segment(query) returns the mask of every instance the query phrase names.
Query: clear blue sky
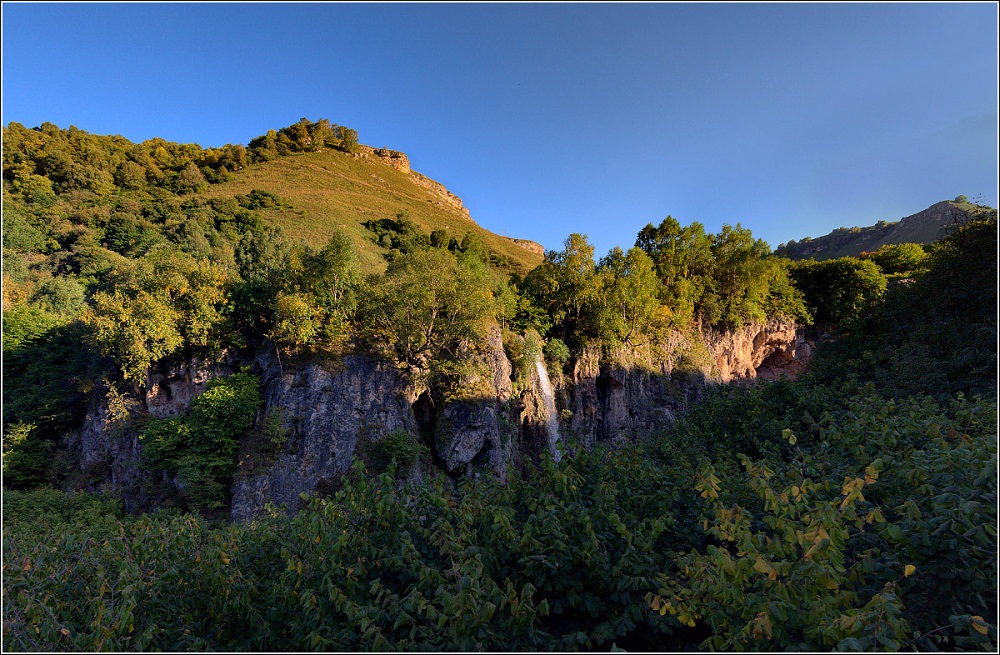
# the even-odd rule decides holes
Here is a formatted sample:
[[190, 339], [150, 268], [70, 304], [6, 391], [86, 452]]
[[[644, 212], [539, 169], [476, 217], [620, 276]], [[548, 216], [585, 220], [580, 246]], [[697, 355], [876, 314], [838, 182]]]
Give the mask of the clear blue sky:
[[713, 231], [738, 221], [772, 245], [846, 226], [894, 220], [961, 193], [997, 207], [998, 13], [997, 4], [467, 4], [3, 4], [2, 120], [34, 127], [45, 121], [139, 141], [156, 136], [209, 146], [243, 142], [307, 116], [357, 128], [362, 143], [404, 150], [415, 168], [462, 196], [474, 219], [488, 229], [558, 248], [570, 232], [587, 232], [601, 257], [612, 246], [631, 247], [640, 228], [670, 214], [685, 224], [697, 220]]

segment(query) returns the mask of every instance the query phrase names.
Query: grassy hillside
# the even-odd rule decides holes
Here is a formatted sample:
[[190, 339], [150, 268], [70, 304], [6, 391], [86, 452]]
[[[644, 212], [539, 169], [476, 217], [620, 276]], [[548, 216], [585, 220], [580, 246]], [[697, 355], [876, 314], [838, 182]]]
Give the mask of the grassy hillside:
[[939, 202], [924, 210], [895, 222], [880, 221], [875, 225], [864, 227], [839, 228], [827, 235], [815, 238], [806, 237], [800, 241], [793, 240], [778, 247], [775, 251], [777, 255], [795, 260], [812, 258], [822, 260], [858, 255], [862, 252], [874, 252], [884, 245], [907, 243], [929, 244], [944, 238], [950, 226], [967, 223], [969, 219], [985, 212], [988, 208], [970, 203], [961, 196], [953, 200]]
[[321, 247], [335, 230], [340, 230], [351, 238], [365, 268], [373, 271], [384, 269], [383, 249], [372, 240], [373, 233], [362, 225], [365, 221], [394, 217], [402, 210], [422, 230], [428, 233], [441, 229], [461, 241], [468, 231], [475, 233], [492, 253], [507, 260], [500, 267], [524, 274], [542, 261], [541, 248], [533, 251], [519, 245], [512, 239], [497, 235], [477, 225], [466, 212], [455, 206], [442, 194], [418, 184], [419, 174], [401, 172], [364, 149], [355, 156], [332, 148], [316, 152], [298, 153], [251, 165], [233, 174], [230, 180], [210, 187], [204, 194], [209, 197], [230, 197], [257, 189], [272, 192], [289, 201], [292, 207], [261, 209], [261, 214], [279, 224], [291, 240], [302, 240], [315, 247]]

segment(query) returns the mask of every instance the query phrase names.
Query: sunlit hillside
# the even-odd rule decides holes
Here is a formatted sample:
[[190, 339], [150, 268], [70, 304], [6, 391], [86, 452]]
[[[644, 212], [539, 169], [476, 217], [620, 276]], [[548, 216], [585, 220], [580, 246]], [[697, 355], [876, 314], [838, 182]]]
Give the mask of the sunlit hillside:
[[[230, 197], [257, 189], [272, 192], [290, 201], [292, 207], [261, 209], [261, 214], [277, 223], [292, 240], [303, 240], [314, 246], [322, 246], [334, 231], [339, 230], [350, 236], [365, 267], [375, 271], [384, 268], [383, 250], [373, 240], [374, 234], [362, 225], [367, 221], [394, 217], [401, 211], [422, 230], [428, 233], [441, 229], [461, 241], [468, 232], [478, 235], [491, 253], [506, 259], [498, 261], [503, 268], [523, 274], [542, 261], [541, 247], [536, 244], [534, 251], [519, 245], [512, 239], [495, 234], [479, 226], [457, 204], [457, 200], [437, 185], [417, 173], [405, 173], [384, 162], [363, 146], [358, 154], [353, 155], [331, 148], [316, 152], [298, 153], [251, 165], [235, 173], [229, 181], [211, 186], [204, 194], [210, 197]], [[426, 187], [418, 183], [424, 179]]]

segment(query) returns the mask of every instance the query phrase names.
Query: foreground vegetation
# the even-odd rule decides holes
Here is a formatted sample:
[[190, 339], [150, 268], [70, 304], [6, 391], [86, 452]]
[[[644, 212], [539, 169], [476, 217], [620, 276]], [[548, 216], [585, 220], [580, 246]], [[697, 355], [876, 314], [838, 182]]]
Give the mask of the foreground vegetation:
[[[996, 479], [995, 404], [960, 398], [942, 406], [927, 398], [894, 402], [873, 394], [837, 400], [827, 390], [777, 382], [760, 388], [720, 389], [690, 417], [659, 439], [610, 451], [602, 449], [511, 475], [506, 486], [483, 480], [450, 488], [443, 479], [402, 487], [391, 470], [373, 479], [358, 464], [333, 496], [314, 500], [293, 519], [278, 511], [249, 525], [211, 525], [194, 515], [125, 516], [113, 502], [50, 491], [4, 493], [4, 638], [14, 650], [376, 650], [640, 649], [671, 650], [702, 646], [717, 649], [993, 649], [996, 645]], [[717, 416], [736, 407], [750, 411], [720, 426]]]

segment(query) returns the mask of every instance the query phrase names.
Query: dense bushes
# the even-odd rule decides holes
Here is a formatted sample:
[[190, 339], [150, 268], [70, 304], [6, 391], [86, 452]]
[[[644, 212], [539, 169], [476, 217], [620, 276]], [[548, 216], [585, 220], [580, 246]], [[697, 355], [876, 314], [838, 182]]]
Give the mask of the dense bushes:
[[[719, 649], [994, 648], [996, 601], [996, 406], [960, 398], [943, 407], [926, 398], [899, 403], [864, 396], [835, 401], [807, 430], [774, 432], [767, 423], [752, 422], [721, 435], [713, 458], [678, 447], [701, 418], [654, 443], [588, 453], [511, 475], [506, 487], [493, 480], [467, 481], [450, 492], [442, 479], [400, 488], [393, 463], [383, 476], [370, 478], [358, 464], [332, 497], [312, 500], [294, 519], [275, 512], [247, 525], [214, 527], [190, 516], [123, 517], [118, 508], [76, 496], [66, 505], [54, 491], [4, 494], [5, 642], [15, 649], [61, 646], [70, 649], [397, 650], [536, 650], [610, 648], [674, 650], [700, 642]], [[768, 442], [765, 452], [788, 452], [761, 460], [735, 456], [739, 443]], [[790, 392], [774, 387], [774, 401]]]
[[864, 310], [880, 299], [885, 292], [887, 283], [884, 275], [872, 261], [849, 257], [822, 261], [806, 260], [793, 263], [790, 268], [790, 275], [796, 287], [802, 291], [807, 305], [816, 321], [828, 324], [840, 324], [858, 318]]
[[[996, 405], [959, 398], [943, 407], [924, 397], [898, 403], [875, 396], [859, 396], [837, 402], [817, 417], [806, 417], [803, 433], [785, 429], [786, 454], [755, 460], [741, 456], [745, 474], [732, 466], [733, 457], [718, 456], [700, 470], [698, 488], [713, 506], [703, 522], [710, 543], [678, 558], [678, 572], [663, 577], [661, 588], [649, 597], [653, 608], [684, 621], [707, 622], [714, 634], [703, 644], [712, 648], [759, 649], [887, 649], [953, 647], [988, 649], [996, 644], [996, 627], [986, 623], [996, 612]], [[718, 452], [732, 452], [749, 442], [776, 440], [772, 426], [752, 423], [723, 438]], [[680, 431], [688, 433], [705, 419], [694, 416]], [[729, 395], [760, 394], [758, 389]]]
[[811, 379], [827, 384], [874, 384], [884, 394], [899, 398], [914, 394], [930, 394], [943, 401], [958, 393], [992, 395], [996, 394], [997, 338], [997, 227], [995, 209], [992, 216], [973, 221], [935, 245], [929, 258], [928, 270], [911, 283], [894, 288], [886, 295], [884, 303], [866, 314], [818, 352], [810, 367]]
[[[616, 640], [665, 634], [642, 598], [668, 551], [667, 531], [676, 521], [672, 509], [686, 475], [664, 472], [634, 452], [587, 456], [572, 467], [551, 462], [504, 487], [485, 481], [449, 493], [440, 481], [399, 490], [391, 472], [371, 479], [358, 466], [333, 498], [314, 501], [294, 518], [271, 514], [250, 525], [212, 528], [194, 517], [108, 518], [88, 527], [70, 518], [40, 516], [45, 495], [4, 495], [5, 511], [16, 530], [5, 532], [5, 643], [18, 650], [56, 643], [75, 650], [117, 649], [346, 650], [412, 649], [427, 650], [490, 650], [607, 647]], [[675, 491], [634, 497], [629, 482]]]

